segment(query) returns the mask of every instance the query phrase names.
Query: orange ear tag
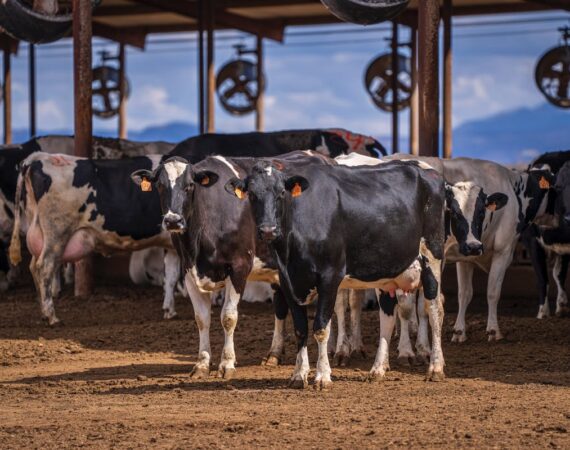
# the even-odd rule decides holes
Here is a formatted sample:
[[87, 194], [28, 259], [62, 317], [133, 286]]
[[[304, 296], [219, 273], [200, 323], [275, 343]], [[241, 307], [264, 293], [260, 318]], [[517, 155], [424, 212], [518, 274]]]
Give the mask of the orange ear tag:
[[302, 189], [299, 183], [295, 183], [295, 184], [292, 190], [291, 191], [292, 197], [297, 197], [301, 195], [302, 191]]
[[539, 181], [539, 187], [542, 189], [548, 189], [550, 188], [550, 184], [548, 180], [543, 176], [542, 176]]
[[492, 212], [495, 212], [497, 207], [496, 203], [489, 203], [491, 204], [487, 205], [487, 209]]
[[152, 185], [150, 181], [145, 178], [143, 178], [140, 185], [143, 192], [148, 192], [152, 191]]
[[209, 184], [210, 180], [208, 176], [205, 176], [201, 179], [200, 184], [205, 186]]
[[242, 199], [246, 196], [245, 195], [244, 191], [239, 188], [240, 187], [235, 187], [234, 191], [237, 198]]

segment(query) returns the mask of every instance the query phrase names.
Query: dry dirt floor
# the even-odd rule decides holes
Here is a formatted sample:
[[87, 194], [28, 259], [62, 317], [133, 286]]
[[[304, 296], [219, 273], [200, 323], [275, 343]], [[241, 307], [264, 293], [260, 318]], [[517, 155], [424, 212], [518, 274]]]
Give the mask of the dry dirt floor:
[[[381, 384], [364, 381], [373, 361], [378, 331], [378, 312], [363, 312], [364, 337], [368, 358], [352, 361], [350, 367], [333, 369], [334, 388], [327, 391], [289, 389], [286, 384], [294, 363], [294, 346], [290, 322], [284, 366], [273, 368], [258, 365], [270, 346], [273, 318], [270, 304], [242, 304], [235, 340], [239, 366], [235, 378], [228, 382], [214, 377], [194, 382], [189, 376], [197, 350], [197, 331], [189, 301], [178, 298], [179, 320], [162, 321], [160, 288], [100, 287], [89, 301], [74, 299], [67, 289], [57, 304], [58, 315], [66, 325], [51, 330], [42, 323], [32, 289], [22, 287], [0, 297], [0, 448], [170, 448], [293, 447], [314, 448], [461, 448], [570, 448], [570, 318], [534, 319], [535, 302], [507, 298], [502, 301], [500, 323], [506, 338], [502, 343], [487, 343], [485, 335], [485, 306], [482, 298], [475, 299], [468, 315], [469, 341], [463, 344], [449, 343], [457, 304], [448, 297], [445, 333], [446, 380], [440, 383], [424, 382], [424, 366], [397, 366], [394, 341], [391, 351], [392, 370]], [[212, 342], [214, 362], [218, 363], [223, 339], [219, 318], [220, 308], [213, 308]], [[316, 345], [311, 337], [310, 358], [314, 368]]]

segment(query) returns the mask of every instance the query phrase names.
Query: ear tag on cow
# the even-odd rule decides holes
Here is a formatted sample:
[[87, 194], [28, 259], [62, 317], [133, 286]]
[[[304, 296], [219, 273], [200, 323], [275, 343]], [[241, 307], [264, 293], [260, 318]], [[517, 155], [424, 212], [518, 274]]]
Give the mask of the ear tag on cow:
[[145, 178], [143, 178], [140, 185], [143, 192], [148, 192], [152, 191], [152, 185], [150, 181]]
[[235, 187], [234, 192], [237, 198], [239, 198], [241, 201], [244, 197], [245, 199], [245, 194], [243, 190], [238, 187]]
[[210, 180], [208, 176], [204, 176], [200, 181], [200, 184], [204, 186], [207, 186], [209, 184]]
[[539, 181], [539, 187], [542, 189], [548, 189], [550, 188], [550, 184], [548, 180], [543, 176], [542, 176]]
[[490, 211], [493, 212], [495, 212], [497, 208], [497, 207], [496, 203], [491, 203], [489, 204], [488, 204], [486, 208]]
[[299, 183], [295, 183], [295, 184], [292, 190], [291, 191], [292, 197], [297, 197], [301, 195], [302, 191], [302, 189]]

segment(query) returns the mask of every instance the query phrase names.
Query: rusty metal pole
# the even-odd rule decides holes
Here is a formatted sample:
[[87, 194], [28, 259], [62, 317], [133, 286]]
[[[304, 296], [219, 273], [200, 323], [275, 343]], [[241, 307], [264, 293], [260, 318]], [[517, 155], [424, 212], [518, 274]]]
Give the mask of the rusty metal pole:
[[211, 0], [207, 2], [206, 10], [207, 40], [207, 84], [206, 88], [207, 92], [207, 132], [212, 134], [215, 130], [215, 82], [214, 59], [214, 29], [215, 25], [214, 10], [214, 0]]
[[410, 143], [410, 153], [413, 155], [419, 155], [418, 122], [418, 93], [417, 70], [417, 28], [412, 26], [411, 31], [411, 87], [412, 91], [410, 101], [410, 129], [409, 133]]
[[258, 90], [258, 94], [256, 102], [256, 114], [255, 121], [256, 131], [260, 132], [264, 131], [264, 100], [263, 77], [264, 60], [263, 56], [263, 37], [258, 35], [256, 41], [256, 53], [257, 59], [256, 72]]
[[392, 99], [392, 153], [399, 153], [399, 120], [398, 101], [399, 97], [398, 92], [398, 75], [399, 69], [398, 46], [398, 25], [396, 21], [392, 21], [392, 28], [391, 53], [391, 69]]
[[198, 60], [198, 83], [199, 105], [199, 128], [200, 134], [204, 134], [205, 130], [205, 120], [204, 89], [204, 19], [204, 9], [203, 0], [197, 0], [198, 8]]
[[5, 44], [3, 50], [3, 77], [4, 81], [3, 86], [3, 95], [4, 137], [4, 144], [8, 144], [12, 143], [12, 110], [11, 87], [11, 51], [9, 39], [5, 39]]
[[120, 93], [119, 116], [118, 127], [119, 125], [119, 138], [123, 139], [127, 139], [127, 113], [126, 78], [126, 53], [125, 44], [121, 43], [119, 46], [119, 85]]
[[30, 137], [34, 137], [36, 134], [36, 75], [35, 52], [35, 48], [34, 44], [30, 43], [28, 49], [29, 47], [29, 131]]
[[[82, 157], [91, 157], [92, 137], [92, 53], [91, 41], [92, 35], [91, 10], [91, 0], [73, 0], [73, 45], [74, 67], [74, 101], [75, 155]], [[88, 297], [93, 291], [93, 261], [91, 257], [86, 257], [75, 264], [75, 296]]]
[[443, 30], [444, 62], [443, 85], [443, 154], [444, 158], [452, 158], [452, 12], [452, 0], [444, 0], [443, 7]]
[[439, 57], [439, 23], [440, 19], [439, 0], [424, 0], [419, 2], [418, 12], [419, 18], [418, 35], [419, 47], [418, 54], [419, 60], [418, 64], [419, 98], [419, 139], [420, 143], [419, 154], [423, 156], [439, 156]]

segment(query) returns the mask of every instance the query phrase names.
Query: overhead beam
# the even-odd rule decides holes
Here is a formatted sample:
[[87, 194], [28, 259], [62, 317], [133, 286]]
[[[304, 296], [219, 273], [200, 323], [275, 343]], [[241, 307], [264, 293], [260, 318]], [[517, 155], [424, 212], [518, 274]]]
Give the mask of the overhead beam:
[[[215, 11], [216, 21], [222, 25], [231, 28], [240, 30], [249, 33], [262, 36], [279, 42], [283, 42], [284, 32], [284, 26], [281, 21], [272, 20], [264, 21], [257, 20], [230, 13], [219, 7], [215, 7]], [[174, 13], [195, 19], [198, 17], [198, 9], [195, 2], [192, 3], [178, 0], [133, 0], [138, 3], [154, 7], [161, 10]]]
[[546, 6], [550, 8], [563, 10], [570, 11], [570, 3], [566, 0], [525, 0], [525, 1]]
[[0, 46], [2, 50], [9, 49], [10, 53], [14, 55], [17, 55], [19, 46], [19, 41], [6, 34], [2, 33], [0, 33]]
[[97, 22], [93, 21], [92, 25], [93, 35], [109, 39], [124, 45], [129, 45], [144, 50], [146, 41], [146, 32], [142, 29], [133, 29], [125, 28], [121, 29]]

